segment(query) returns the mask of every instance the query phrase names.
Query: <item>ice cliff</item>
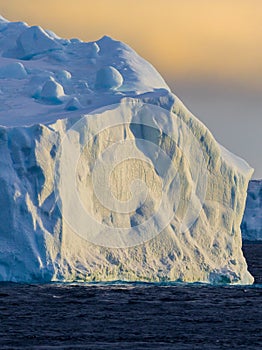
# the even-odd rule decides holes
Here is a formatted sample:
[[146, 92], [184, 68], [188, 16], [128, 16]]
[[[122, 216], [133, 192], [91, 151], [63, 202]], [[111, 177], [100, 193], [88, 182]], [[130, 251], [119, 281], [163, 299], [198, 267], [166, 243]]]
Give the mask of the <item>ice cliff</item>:
[[125, 44], [106, 37], [94, 42], [87, 43], [77, 39], [67, 40], [58, 38], [54, 33], [21, 22], [12, 23], [0, 18], [0, 195], [0, 280], [19, 282], [78, 281], [175, 281], [248, 284], [253, 282], [241, 249], [242, 242], [240, 227], [245, 205], [247, 186], [253, 171], [248, 164], [219, 145], [205, 126], [188, 111], [180, 100], [173, 94], [157, 71]]
[[246, 206], [243, 219], [241, 226], [243, 240], [254, 241], [258, 241], [256, 240], [262, 241], [262, 180], [254, 180], [250, 182], [248, 188], [248, 193], [247, 197]]

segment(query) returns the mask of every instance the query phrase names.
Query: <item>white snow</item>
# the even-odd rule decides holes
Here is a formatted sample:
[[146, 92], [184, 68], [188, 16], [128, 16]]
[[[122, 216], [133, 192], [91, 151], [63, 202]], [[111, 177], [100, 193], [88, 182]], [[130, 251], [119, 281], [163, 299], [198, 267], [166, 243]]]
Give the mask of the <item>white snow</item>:
[[104, 67], [97, 71], [96, 78], [95, 86], [96, 90], [113, 90], [117, 89], [122, 86], [123, 82], [123, 78], [121, 74], [120, 74], [118, 70], [111, 66], [107, 66], [109, 67]]
[[71, 73], [65, 70], [62, 70], [57, 72], [56, 73], [55, 75], [57, 79], [61, 84], [69, 84], [72, 77]]
[[78, 110], [82, 108], [82, 107], [78, 99], [76, 98], [78, 97], [74, 97], [70, 99], [67, 103], [65, 107], [66, 110], [71, 111]]
[[232, 153], [225, 148], [221, 145], [219, 145], [221, 150], [221, 154], [223, 158], [228, 164], [236, 169], [242, 170], [241, 171], [242, 173], [247, 175], [248, 176], [250, 175], [251, 171], [249, 164], [246, 161]]
[[89, 57], [94, 58], [98, 57], [98, 54], [100, 50], [100, 48], [97, 43], [93, 42], [95, 43], [90, 43], [90, 50]]
[[51, 79], [47, 81], [46, 81], [42, 88], [41, 92], [40, 93], [40, 98], [44, 101], [56, 104], [62, 102], [62, 98], [64, 97], [64, 91], [63, 86], [56, 81], [52, 79]]
[[13, 62], [9, 64], [0, 68], [0, 79], [25, 79], [27, 76], [27, 72], [24, 66], [21, 62]]
[[20, 35], [17, 39], [17, 52], [21, 59], [22, 58], [27, 59], [31, 58], [35, 55], [47, 52], [53, 50], [60, 49], [61, 47], [57, 40], [56, 40], [40, 27], [38, 26], [34, 26], [28, 28], [20, 34]]
[[8, 21], [8, 20], [4, 18], [4, 17], [0, 15], [0, 23], [3, 24], [7, 23]]
[[[7, 28], [0, 32], [0, 68], [14, 62], [23, 64], [28, 75], [26, 79], [16, 82], [11, 79], [5, 79], [5, 84], [2, 88], [2, 97], [0, 94], [0, 124], [7, 126], [22, 126], [35, 124], [37, 115], [37, 122], [45, 124], [60, 118], [67, 118], [64, 104], [55, 107], [48, 102], [39, 104], [38, 100], [44, 83], [52, 78], [62, 85], [68, 100], [75, 97], [79, 100], [82, 112], [87, 113], [99, 107], [120, 101], [123, 96], [136, 96], [142, 93], [151, 92], [158, 89], [163, 89], [170, 91], [160, 74], [150, 64], [140, 57], [129, 47], [125, 44], [105, 36], [96, 42], [86, 43], [76, 39], [70, 40], [61, 39], [38, 27], [29, 27], [23, 22], [7, 22]], [[106, 67], [111, 67], [104, 77], [112, 85], [107, 89], [108, 93], [95, 90], [97, 72]], [[22, 52], [22, 45], [25, 52]]]
[[[170, 90], [158, 72], [127, 45], [106, 36], [96, 42], [86, 43], [77, 39], [65, 40], [39, 27], [30, 27], [22, 22], [12, 23], [0, 18], [0, 72], [4, 72], [0, 87], [0, 280], [17, 282], [138, 280], [143, 281], [174, 281], [248, 284], [253, 282], [242, 253], [240, 224], [243, 214], [248, 183], [253, 171], [246, 163], [220, 146], [202, 123], [193, 116]], [[106, 188], [107, 180], [111, 191]]]

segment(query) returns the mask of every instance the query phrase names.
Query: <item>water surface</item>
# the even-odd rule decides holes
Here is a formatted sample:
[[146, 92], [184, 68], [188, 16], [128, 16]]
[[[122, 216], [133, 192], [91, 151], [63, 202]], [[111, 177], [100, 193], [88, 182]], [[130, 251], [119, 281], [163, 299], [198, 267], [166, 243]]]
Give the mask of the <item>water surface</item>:
[[209, 349], [262, 349], [262, 311], [261, 307], [262, 283], [262, 244], [250, 244], [244, 246], [244, 251], [248, 259], [250, 270], [256, 278], [256, 284], [252, 286], [216, 286], [193, 284], [156, 284], [130, 283], [74, 285], [62, 284], [30, 285], [6, 284], [0, 284], [0, 349], [7, 349], [113, 349]]

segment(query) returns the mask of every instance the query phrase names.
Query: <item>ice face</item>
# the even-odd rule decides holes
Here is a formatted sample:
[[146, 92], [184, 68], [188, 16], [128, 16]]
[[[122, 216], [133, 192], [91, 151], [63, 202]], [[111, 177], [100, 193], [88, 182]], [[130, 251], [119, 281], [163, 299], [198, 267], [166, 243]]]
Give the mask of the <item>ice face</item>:
[[249, 183], [248, 192], [245, 211], [241, 227], [242, 232], [244, 240], [254, 241], [258, 240], [262, 240], [262, 180], [254, 180]]
[[[113, 280], [144, 281], [174, 281], [222, 283], [253, 283], [242, 252], [240, 225], [244, 209], [247, 186], [253, 171], [247, 164], [219, 145], [205, 126], [190, 113], [169, 88], [156, 70], [126, 45], [105, 36], [95, 43], [85, 43], [79, 40], [64, 40], [40, 28], [6, 22], [7, 29], [0, 32], [1, 51], [0, 66], [3, 71], [10, 64], [17, 69], [8, 69], [0, 93], [0, 280], [26, 282], [69, 281], [109, 281]], [[10, 77], [10, 71], [24, 71], [28, 74], [21, 79]]]

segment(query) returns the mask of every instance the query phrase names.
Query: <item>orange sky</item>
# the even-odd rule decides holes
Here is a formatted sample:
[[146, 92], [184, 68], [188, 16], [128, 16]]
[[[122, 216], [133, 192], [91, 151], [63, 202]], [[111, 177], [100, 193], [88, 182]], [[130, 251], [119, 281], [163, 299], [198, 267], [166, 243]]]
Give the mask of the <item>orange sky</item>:
[[152, 63], [165, 79], [171, 88], [185, 103], [210, 129], [219, 142], [248, 161], [255, 169], [254, 177], [262, 178], [261, 142], [262, 114], [262, 0], [73, 0], [0, 0], [0, 14], [12, 21], [24, 21], [31, 25], [39, 25], [46, 29], [50, 29], [60, 36], [69, 38], [76, 37], [89, 41], [97, 40], [105, 34], [127, 43], [141, 55]]
[[92, 0], [76, 0], [72, 1], [64, 0], [0, 0], [0, 13], [9, 20], [22, 20], [30, 24], [37, 24], [52, 30], [62, 37], [79, 37], [85, 40], [95, 40], [106, 34], [126, 42], [152, 63], [165, 76], [177, 78], [184, 77], [196, 78], [200, 76], [212, 79], [231, 80], [238, 83], [260, 85], [262, 77], [262, 0], [256, 0]]

